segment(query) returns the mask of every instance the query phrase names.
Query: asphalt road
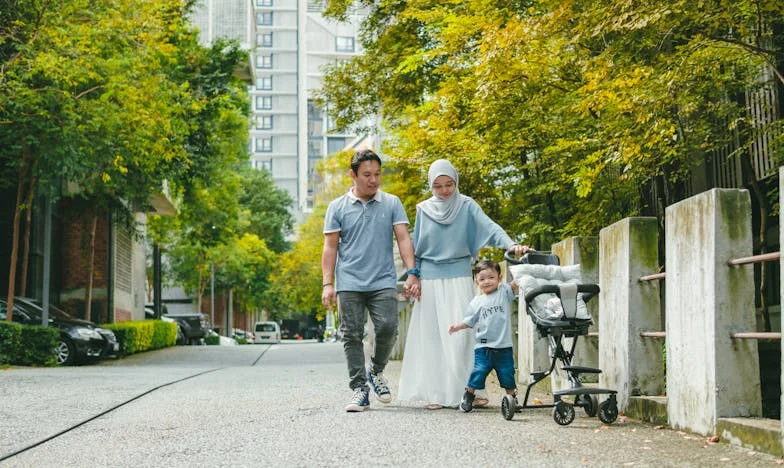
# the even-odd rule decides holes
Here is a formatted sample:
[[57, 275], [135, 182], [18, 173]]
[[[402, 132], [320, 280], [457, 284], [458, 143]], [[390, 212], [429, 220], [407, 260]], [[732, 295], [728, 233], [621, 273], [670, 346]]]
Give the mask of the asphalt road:
[[[452, 408], [434, 411], [393, 401], [389, 406], [372, 400], [370, 411], [347, 414], [343, 409], [350, 397], [341, 343], [287, 342], [280, 345], [175, 347], [93, 365], [68, 368], [13, 368], [0, 370], [0, 467], [154, 467], [362, 466], [559, 466], [633, 466], [638, 467], [775, 466], [782, 461], [776, 457], [710, 441], [703, 437], [641, 423], [621, 416], [612, 426], [579, 412], [570, 426], [557, 426], [549, 409], [524, 409], [508, 422], [500, 415], [500, 391], [491, 388], [491, 407], [465, 414]], [[391, 362], [386, 372], [395, 393], [400, 363]]]

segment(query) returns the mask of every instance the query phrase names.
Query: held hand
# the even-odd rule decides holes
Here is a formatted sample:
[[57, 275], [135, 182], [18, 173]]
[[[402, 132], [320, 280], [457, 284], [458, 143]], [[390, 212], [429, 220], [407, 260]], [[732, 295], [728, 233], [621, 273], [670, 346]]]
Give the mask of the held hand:
[[461, 329], [458, 324], [453, 324], [452, 326], [451, 324], [448, 330], [448, 331], [450, 335], [457, 331], [458, 331]]
[[519, 258], [526, 253], [530, 251], [535, 251], [529, 247], [525, 245], [515, 244], [514, 243], [512, 247], [513, 248], [509, 249], [513, 251], [516, 258]]
[[421, 294], [421, 283], [418, 277], [409, 274], [404, 286], [404, 293], [407, 298], [412, 297], [419, 301]]

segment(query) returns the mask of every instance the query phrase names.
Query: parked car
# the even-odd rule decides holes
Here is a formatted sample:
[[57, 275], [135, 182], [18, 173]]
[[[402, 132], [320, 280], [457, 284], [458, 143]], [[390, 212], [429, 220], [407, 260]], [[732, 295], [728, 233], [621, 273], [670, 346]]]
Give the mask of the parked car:
[[185, 338], [185, 343], [190, 344], [202, 344], [204, 339], [207, 335], [207, 330], [209, 327], [206, 314], [195, 313], [193, 314], [165, 314], [161, 316], [161, 320], [173, 320], [178, 324]]
[[248, 342], [253, 343], [254, 337], [254, 333], [242, 329], [232, 328], [232, 336], [235, 340], [239, 339], [243, 339]]
[[255, 322], [255, 338], [254, 343], [281, 343], [281, 332], [279, 324], [271, 321]]
[[[75, 318], [53, 305], [49, 305], [48, 316], [49, 324], [56, 327], [60, 330], [60, 339], [56, 349], [57, 361], [58, 365], [71, 365], [76, 363], [108, 357], [116, 356], [119, 350], [119, 344], [114, 333], [110, 330], [100, 327], [91, 321]], [[42, 303], [38, 300], [20, 297], [15, 297], [14, 302], [14, 308], [11, 321], [26, 325], [42, 325], [43, 308]], [[6, 300], [0, 298], [0, 320], [6, 320], [8, 306]]]
[[[177, 327], [176, 345], [184, 345], [188, 344], [188, 340], [186, 336], [182, 326], [180, 322], [166, 315], [162, 315], [160, 320], [168, 322], [175, 323]], [[149, 306], [145, 306], [145, 319], [154, 319], [155, 317], [154, 309]]]

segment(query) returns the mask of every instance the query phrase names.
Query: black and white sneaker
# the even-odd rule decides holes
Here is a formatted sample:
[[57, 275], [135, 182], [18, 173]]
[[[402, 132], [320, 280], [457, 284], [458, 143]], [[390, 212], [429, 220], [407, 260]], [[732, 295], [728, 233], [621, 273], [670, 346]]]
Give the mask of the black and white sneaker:
[[366, 387], [361, 387], [354, 390], [354, 393], [351, 400], [345, 409], [348, 412], [361, 412], [369, 407], [369, 389]]
[[383, 375], [383, 373], [372, 373], [370, 369], [366, 369], [366, 378], [380, 402], [387, 404], [392, 401], [392, 396], [389, 388], [387, 379]]
[[460, 404], [460, 408], [463, 412], [467, 413], [473, 411], [473, 404], [475, 396], [473, 393], [466, 391], [463, 396]]

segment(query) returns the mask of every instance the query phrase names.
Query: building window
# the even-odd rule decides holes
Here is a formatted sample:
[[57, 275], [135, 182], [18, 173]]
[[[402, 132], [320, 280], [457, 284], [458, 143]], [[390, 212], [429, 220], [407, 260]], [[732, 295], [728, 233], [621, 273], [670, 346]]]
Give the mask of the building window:
[[257, 78], [256, 88], [259, 90], [272, 90], [272, 76], [262, 76]]
[[272, 110], [272, 96], [256, 96], [256, 108], [259, 110]]
[[273, 14], [270, 10], [265, 12], [261, 12], [257, 13], [256, 18], [257, 25], [266, 26], [271, 26], [273, 23]]
[[272, 7], [273, 5], [273, 0], [256, 0], [256, 6], [259, 7]]
[[335, 48], [337, 52], [355, 52], [355, 41], [354, 37], [346, 36], [337, 36], [335, 39]]
[[257, 34], [257, 43], [260, 47], [264, 47], [268, 48], [273, 46], [273, 32]]
[[268, 55], [259, 55], [258, 58], [257, 64], [257, 68], [262, 69], [271, 69], [272, 67], [272, 55], [270, 54]]
[[272, 137], [260, 137], [256, 139], [256, 152], [272, 152]]
[[253, 164], [252, 164], [255, 169], [268, 171], [271, 175], [272, 171], [272, 160], [266, 161], [257, 160], [253, 160]]
[[257, 129], [262, 130], [269, 130], [273, 128], [273, 116], [271, 115], [265, 115], [261, 116], [259, 121], [257, 124]]

